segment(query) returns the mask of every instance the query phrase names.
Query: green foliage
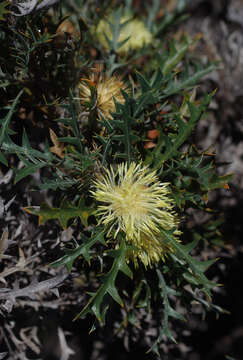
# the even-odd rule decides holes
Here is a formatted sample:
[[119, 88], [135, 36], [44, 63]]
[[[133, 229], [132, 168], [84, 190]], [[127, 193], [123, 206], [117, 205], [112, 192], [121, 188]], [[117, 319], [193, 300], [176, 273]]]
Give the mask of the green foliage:
[[[0, 160], [3, 172], [11, 165], [15, 174], [14, 184], [24, 182], [28, 192], [31, 179], [31, 189], [45, 190], [51, 201], [37, 206], [25, 206], [26, 212], [39, 217], [39, 225], [50, 226], [49, 220], [58, 220], [59, 229], [71, 227], [80, 235], [81, 242], [65, 247], [63, 256], [52, 261], [50, 265], [55, 268], [65, 265], [69, 272], [83, 271], [81, 264], [88, 266], [88, 273], [94, 272], [99, 286], [88, 284], [90, 297], [76, 319], [92, 314], [96, 320], [91, 330], [106, 324], [108, 309], [111, 323], [115, 319], [120, 322], [120, 328], [128, 331], [127, 323], [142, 328], [137, 315], [139, 310], [145, 309], [157, 326], [150, 350], [159, 354], [164, 337], [174, 342], [176, 337], [171, 330], [171, 321], [184, 321], [194, 300], [206, 310], [212, 310], [219, 314], [223, 310], [212, 303], [213, 289], [219, 284], [207, 279], [206, 270], [215, 263], [216, 259], [201, 261], [200, 245], [220, 244], [219, 221], [210, 218], [206, 223], [191, 228], [187, 226], [191, 211], [210, 212], [207, 200], [209, 191], [227, 187], [232, 175], [219, 175], [214, 156], [205, 149], [200, 152], [192, 142], [191, 138], [200, 119], [205, 116], [214, 93], [197, 95], [200, 83], [205, 75], [217, 69], [217, 63], [195, 63], [192, 59], [191, 50], [197, 40], [184, 37], [179, 40], [169, 31], [187, 16], [184, 11], [187, 1], [179, 1], [173, 12], [165, 11], [162, 19], [158, 18], [161, 1], [154, 0], [140, 19], [151, 33], [153, 41], [127, 53], [119, 53], [119, 49], [129, 39], [119, 42], [119, 35], [126, 23], [121, 24], [122, 15], [127, 12], [130, 22], [145, 9], [132, 9], [131, 2], [125, 1], [122, 8], [106, 0], [102, 9], [96, 9], [95, 2], [76, 1], [60, 5], [60, 11], [51, 17], [44, 12], [22, 18], [14, 18], [14, 27], [1, 19], [10, 15], [6, 11], [7, 1], [0, 4], [0, 35], [8, 45], [12, 44], [10, 57], [7, 45], [3, 45], [1, 56], [0, 87], [2, 102], [0, 113]], [[129, 254], [139, 250], [123, 230], [114, 236], [115, 230], [102, 225], [97, 211], [100, 205], [92, 195], [94, 180], [100, 179], [106, 167], [116, 169], [118, 164], [125, 163], [128, 167], [132, 162], [141, 163], [157, 173], [158, 181], [168, 184], [171, 199], [175, 208], [181, 233], [189, 236], [174, 237], [174, 231], [161, 227], [160, 239], [162, 248], [166, 247], [165, 257], [147, 269], [141, 261], [134, 265]], [[110, 28], [111, 38], [106, 35], [108, 50], [93, 35], [100, 18], [105, 16]], [[80, 78], [87, 81], [86, 95], [89, 101], [81, 101]], [[119, 100], [115, 93], [118, 74], [124, 83], [124, 89], [119, 85]], [[111, 79], [110, 88], [105, 88], [101, 83], [104, 77]], [[107, 118], [101, 115], [104, 107], [111, 116]], [[123, 309], [121, 313], [112, 313], [119, 306]], [[108, 19], [111, 11], [113, 15], [113, 23]], [[183, 314], [178, 311], [177, 304], [183, 309]], [[64, 26], [66, 20], [72, 31]], [[148, 136], [151, 130], [155, 133], [154, 137]]]
[[[15, 110], [15, 108], [19, 99], [22, 94], [23, 90], [22, 92], [21, 90], [13, 102], [7, 114], [4, 118], [0, 119], [1, 128], [0, 133], [0, 146], [2, 147], [3, 144], [5, 140], [8, 136], [10, 134], [14, 134], [14, 133], [9, 127], [10, 122], [12, 117]], [[2, 153], [0, 159], [0, 160], [3, 164], [7, 166], [8, 164], [6, 159]]]
[[176, 134], [172, 134], [168, 136], [168, 134], [163, 134], [163, 130], [160, 128], [160, 137], [158, 141], [158, 145], [152, 154], [155, 160], [155, 168], [161, 168], [164, 162], [172, 158], [177, 156], [178, 150], [183, 143], [184, 143], [191, 133], [199, 120], [201, 116], [207, 107], [211, 99], [211, 95], [207, 95], [202, 103], [198, 106], [196, 106], [192, 103], [188, 102], [188, 105], [190, 113], [189, 120], [184, 122], [180, 113], [175, 112], [174, 117], [175, 115], [176, 126], [178, 130]]
[[84, 226], [88, 226], [88, 221], [87, 223], [88, 217], [95, 211], [91, 207], [87, 207], [84, 202], [84, 201], [81, 197], [77, 206], [70, 204], [67, 200], [63, 200], [60, 205], [60, 208], [52, 208], [46, 204], [42, 204], [38, 210], [34, 207], [25, 207], [25, 211], [31, 214], [39, 216], [39, 224], [41, 225], [45, 224], [47, 220], [54, 219], [59, 219], [60, 223], [63, 228], [67, 228], [68, 221], [73, 218], [79, 217], [82, 222]]
[[152, 346], [150, 350], [150, 351], [154, 351], [155, 353], [159, 355], [158, 346], [158, 345], [161, 341], [163, 335], [166, 335], [171, 341], [176, 342], [175, 339], [172, 334], [169, 327], [169, 318], [171, 317], [183, 321], [185, 320], [183, 316], [179, 313], [173, 309], [174, 308], [170, 305], [170, 301], [169, 296], [171, 295], [176, 296], [180, 295], [178, 292], [171, 288], [166, 285], [166, 282], [162, 273], [158, 268], [157, 270], [157, 274], [159, 281], [159, 287], [161, 291], [160, 295], [163, 301], [164, 313], [162, 321], [162, 325], [160, 333], [154, 344]]
[[[136, 120], [132, 115], [134, 109], [132, 106], [132, 100], [124, 91], [123, 94], [125, 100], [125, 104], [116, 103], [116, 112], [113, 119], [109, 121], [104, 120], [104, 125], [107, 131], [107, 138], [102, 137], [98, 135], [98, 139], [102, 142], [104, 150], [102, 157], [102, 162], [103, 164], [107, 161], [106, 158], [109, 155], [119, 159], [125, 159], [129, 165], [134, 158], [134, 149], [133, 144], [139, 140], [139, 137], [133, 133], [132, 128], [136, 124]], [[112, 148], [114, 148], [114, 144], [117, 144], [116, 149], [116, 153], [112, 153]]]
[[199, 261], [192, 257], [189, 254], [194, 248], [197, 244], [197, 240], [194, 241], [185, 245], [180, 244], [179, 242], [175, 241], [173, 237], [170, 233], [165, 231], [161, 229], [164, 241], [169, 242], [167, 243], [172, 244], [176, 254], [173, 254], [173, 258], [177, 261], [182, 265], [187, 264], [187, 271], [183, 275], [189, 283], [196, 285], [204, 292], [209, 299], [211, 298], [211, 289], [217, 285], [215, 283], [208, 280], [204, 274], [205, 272], [217, 259], [213, 259], [206, 261]]
[[75, 319], [79, 317], [85, 316], [87, 313], [91, 312], [95, 315], [99, 322], [104, 323], [105, 321], [105, 316], [109, 306], [107, 301], [105, 301], [105, 295], [110, 295], [119, 305], [123, 307], [123, 302], [118, 293], [115, 283], [117, 277], [119, 272], [123, 273], [131, 278], [133, 277], [132, 272], [128, 266], [126, 262], [126, 251], [127, 251], [124, 238], [123, 238], [120, 244], [119, 249], [109, 251], [108, 255], [114, 258], [112, 266], [108, 273], [102, 277], [102, 284], [96, 293], [92, 295], [89, 301], [82, 311], [77, 315]]
[[3, 17], [9, 13], [9, 12], [10, 11], [5, 8], [9, 5], [9, 1], [3, 1], [0, 5], [0, 21], [5, 21], [5, 17]]
[[164, 17], [160, 23], [158, 25], [158, 21], [152, 21], [155, 20], [156, 15], [157, 11], [155, 10], [159, 9], [159, 2], [160, 1], [157, 0], [153, 1], [153, 9], [154, 15], [150, 17], [152, 18], [150, 20], [151, 26], [151, 30], [157, 35], [155, 36], [160, 36], [162, 33], [167, 31], [173, 26], [174, 26], [187, 18], [189, 16], [185, 13], [187, 2], [188, 4], [188, 0], [178, 0], [177, 5], [177, 6], [174, 11], [175, 12], [168, 12], [165, 8], [165, 13]]
[[105, 245], [103, 230], [99, 231], [98, 233], [96, 228], [96, 231], [94, 235], [89, 238], [83, 235], [84, 242], [80, 245], [76, 245], [74, 249], [66, 249], [65, 251], [65, 255], [59, 259], [50, 264], [50, 266], [57, 267], [62, 265], [66, 265], [68, 269], [68, 271], [71, 271], [74, 262], [78, 257], [83, 256], [85, 260], [89, 263], [90, 263], [90, 251], [91, 247], [95, 245], [98, 241], [99, 242], [104, 245]]

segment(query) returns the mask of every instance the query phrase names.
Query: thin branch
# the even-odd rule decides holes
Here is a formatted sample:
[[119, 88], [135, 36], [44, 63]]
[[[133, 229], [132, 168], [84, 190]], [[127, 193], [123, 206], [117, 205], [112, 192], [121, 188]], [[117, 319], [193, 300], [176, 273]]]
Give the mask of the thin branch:
[[28, 297], [32, 298], [35, 294], [39, 292], [43, 292], [54, 288], [61, 284], [69, 275], [65, 268], [64, 268], [62, 272], [56, 276], [47, 280], [42, 281], [38, 283], [33, 283], [23, 288], [19, 289], [2, 289], [2, 291], [0, 291], [0, 299], [4, 299], [15, 300], [15, 298], [20, 297]]

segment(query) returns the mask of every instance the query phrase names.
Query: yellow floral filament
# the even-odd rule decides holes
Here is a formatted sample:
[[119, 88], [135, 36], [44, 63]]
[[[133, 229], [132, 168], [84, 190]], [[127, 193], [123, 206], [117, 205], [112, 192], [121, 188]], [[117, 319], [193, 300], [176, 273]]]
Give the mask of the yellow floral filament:
[[179, 235], [177, 217], [174, 210], [174, 205], [172, 200], [169, 195], [168, 183], [161, 183], [156, 175], [155, 171], [150, 171], [149, 168], [133, 162], [128, 168], [127, 162], [119, 165], [116, 172], [111, 168], [105, 170], [105, 174], [94, 182], [95, 189], [92, 193], [95, 199], [103, 204], [98, 205], [97, 214], [99, 218], [99, 224], [103, 224], [107, 229], [107, 235], [116, 238], [117, 234], [121, 231], [125, 232], [127, 242], [135, 246], [137, 250], [132, 250], [128, 256], [130, 260], [131, 258], [137, 267], [139, 258], [145, 266], [149, 266], [164, 258], [166, 252], [173, 250], [163, 241], [161, 234], [160, 228], [166, 230], [175, 229], [174, 234], [175, 236]]
[[125, 100], [121, 93], [120, 89], [126, 90], [126, 86], [119, 76], [114, 76], [108, 77], [99, 75], [97, 82], [94, 81], [95, 76], [93, 74], [89, 79], [81, 81], [79, 86], [80, 92], [80, 99], [83, 104], [91, 102], [91, 88], [90, 83], [96, 87], [97, 99], [97, 103], [96, 107], [98, 112], [98, 115], [101, 119], [101, 115], [109, 121], [112, 117], [111, 113], [116, 111], [114, 99], [115, 97], [116, 101], [123, 104]]
[[[121, 24], [127, 23], [122, 27], [119, 35], [118, 42], [121, 42], [127, 39], [127, 41], [118, 49], [118, 53], [126, 53], [132, 50], [136, 50], [143, 47], [145, 45], [149, 45], [152, 41], [152, 35], [146, 28], [143, 22], [137, 19], [133, 19], [129, 21], [129, 17], [123, 16], [121, 20]], [[106, 48], [108, 48], [108, 44], [105, 35], [111, 40], [112, 38], [111, 30], [108, 21], [104, 20], [101, 20], [98, 25], [96, 31], [96, 35], [101, 44]], [[111, 23], [114, 21], [111, 15], [108, 19]]]

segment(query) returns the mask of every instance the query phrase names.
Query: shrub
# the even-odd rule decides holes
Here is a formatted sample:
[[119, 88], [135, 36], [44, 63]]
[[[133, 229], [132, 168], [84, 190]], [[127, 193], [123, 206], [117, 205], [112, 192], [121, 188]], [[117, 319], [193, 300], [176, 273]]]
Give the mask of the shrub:
[[[203, 93], [199, 85], [202, 78], [217, 67], [217, 63], [194, 62], [193, 49], [198, 40], [175, 32], [175, 26], [185, 18], [186, 1], [179, 1], [172, 12], [160, 8], [160, 2], [155, 0], [144, 9], [140, 3], [134, 8], [131, 1], [113, 2], [106, 0], [100, 8], [96, 2], [77, 1], [56, 4], [54, 9], [33, 11], [29, 14], [20, 16], [21, 4], [11, 8], [7, 1], [0, 4], [0, 35], [3, 42], [1, 53], [1, 100], [0, 160], [3, 174], [11, 167], [15, 173], [14, 183], [23, 183], [40, 192], [47, 192], [50, 202], [24, 207], [27, 213], [38, 216], [40, 226], [54, 219], [59, 225], [59, 230], [71, 228], [74, 235], [70, 242], [55, 252], [61, 256], [52, 259], [49, 267], [56, 268], [64, 265], [70, 273], [81, 273], [88, 283], [79, 286], [82, 297], [83, 307], [75, 319], [91, 314], [93, 320], [92, 331], [110, 321], [114, 337], [128, 333], [143, 332], [149, 349], [158, 354], [166, 337], [173, 341], [177, 336], [173, 321], [186, 321], [193, 303], [197, 302], [202, 312], [212, 310], [219, 314], [223, 310], [212, 303], [212, 292], [219, 284], [207, 278], [206, 271], [217, 259], [202, 260], [201, 252], [204, 247], [212, 247], [218, 240], [217, 226], [218, 222], [208, 204], [209, 192], [219, 188], [227, 188], [231, 175], [219, 175], [213, 154], [208, 149], [200, 150], [191, 142], [191, 135], [201, 117], [205, 115], [214, 93]], [[197, 226], [190, 221], [193, 211], [207, 214], [203, 223]], [[14, 290], [0, 294], [1, 298], [6, 300]], [[156, 330], [151, 336], [151, 327]]]

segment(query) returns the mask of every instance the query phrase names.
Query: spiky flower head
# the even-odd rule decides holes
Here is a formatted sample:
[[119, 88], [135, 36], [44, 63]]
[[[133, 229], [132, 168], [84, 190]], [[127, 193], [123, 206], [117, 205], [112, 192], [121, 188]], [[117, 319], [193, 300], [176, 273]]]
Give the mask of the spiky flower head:
[[102, 116], [109, 120], [112, 118], [111, 112], [115, 112], [116, 109], [114, 99], [119, 103], [123, 104], [125, 100], [121, 93], [120, 89], [127, 90], [127, 87], [120, 77], [114, 75], [110, 77], [102, 74], [96, 75], [98, 74], [92, 74], [89, 79], [84, 79], [80, 82], [79, 86], [80, 92], [80, 99], [82, 104], [86, 104], [91, 102], [92, 92], [92, 86], [95, 90], [97, 99], [96, 100], [96, 106], [99, 118]]
[[137, 267], [139, 259], [147, 267], [155, 263], [164, 258], [166, 253], [173, 250], [162, 239], [160, 228], [166, 230], [175, 229], [174, 233], [175, 237], [180, 233], [178, 230], [178, 222], [173, 202], [169, 195], [168, 183], [164, 183], [160, 182], [154, 171], [150, 171], [148, 167], [132, 162], [129, 167], [126, 162], [119, 165], [115, 172], [113, 168], [105, 169], [104, 175], [94, 181], [94, 185], [95, 189], [92, 193], [95, 199], [103, 204], [98, 205], [97, 214], [99, 218], [99, 224], [103, 224], [107, 229], [107, 235], [116, 238], [117, 234], [122, 230], [126, 235], [126, 241], [136, 248], [128, 253], [128, 260], [131, 259]]
[[[142, 47], [151, 43], [152, 41], [152, 35], [146, 28], [143, 22], [137, 19], [130, 20], [128, 16], [122, 16], [120, 24], [125, 24], [121, 28], [120, 33], [118, 39], [118, 43], [128, 39], [117, 51], [119, 53], [127, 53], [131, 50], [136, 50]], [[96, 31], [96, 35], [101, 44], [106, 48], [108, 48], [108, 44], [106, 38], [107, 36], [109, 40], [112, 40], [112, 36], [111, 29], [109, 23], [114, 23], [114, 19], [111, 15], [107, 20], [103, 19], [99, 22]]]

